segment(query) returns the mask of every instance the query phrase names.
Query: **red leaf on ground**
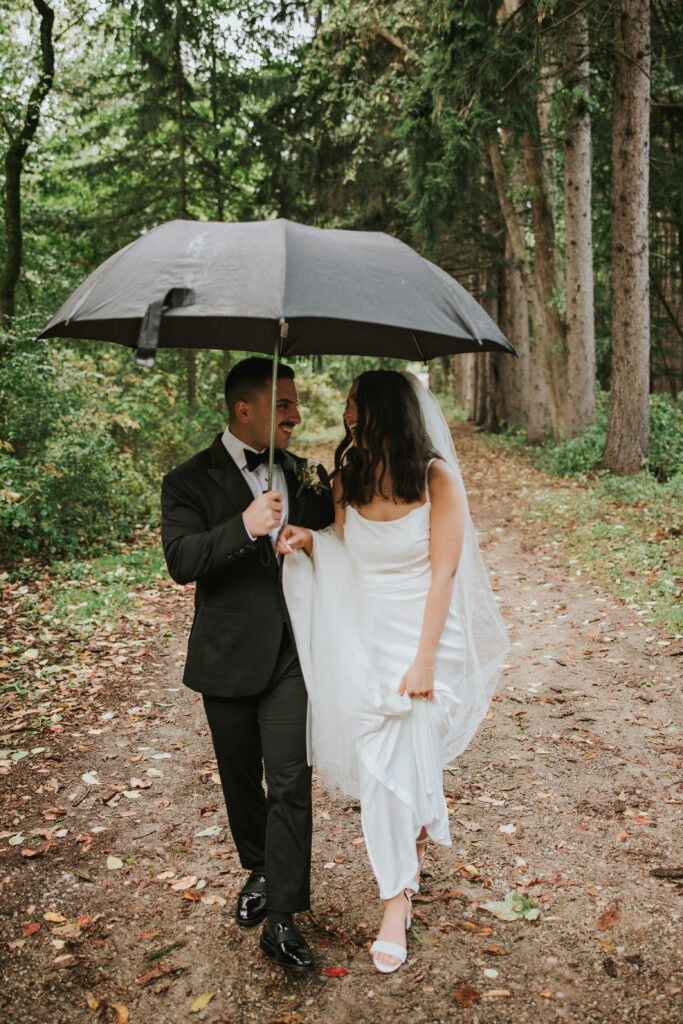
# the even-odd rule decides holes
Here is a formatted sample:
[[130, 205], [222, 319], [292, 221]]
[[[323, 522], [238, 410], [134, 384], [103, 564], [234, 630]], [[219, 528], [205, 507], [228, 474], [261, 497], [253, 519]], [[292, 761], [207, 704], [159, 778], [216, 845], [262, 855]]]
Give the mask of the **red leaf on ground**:
[[27, 937], [34, 934], [40, 930], [40, 923], [36, 922], [28, 922], [24, 927], [22, 934], [23, 937]]
[[335, 978], [341, 978], [346, 976], [349, 972], [344, 968], [340, 966], [336, 966], [323, 969], [322, 974], [325, 976]]
[[136, 983], [140, 986], [143, 987], [163, 976], [176, 972], [179, 969], [175, 967], [157, 967], [151, 969], [136, 979]]
[[612, 927], [621, 920], [621, 911], [617, 908], [612, 908], [598, 917], [597, 924], [598, 929], [603, 930]]
[[481, 994], [468, 983], [462, 983], [455, 988], [453, 992], [454, 999], [461, 1005], [467, 1007], [472, 1006], [474, 1002], [481, 999]]

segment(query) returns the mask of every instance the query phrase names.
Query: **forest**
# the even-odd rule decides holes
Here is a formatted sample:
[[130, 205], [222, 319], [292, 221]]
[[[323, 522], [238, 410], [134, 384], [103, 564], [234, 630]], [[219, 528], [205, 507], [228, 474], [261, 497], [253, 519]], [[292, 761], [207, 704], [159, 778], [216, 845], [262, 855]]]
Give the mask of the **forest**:
[[[0, 907], [0, 1018], [18, 1024], [177, 1024], [191, 1020], [237, 1024], [437, 1024], [680, 1024], [681, 764], [681, 665], [683, 630], [683, 3], [671, 0], [0, 0]], [[131, 348], [91, 339], [37, 338], [62, 304], [110, 256], [167, 221], [260, 222], [280, 217], [312, 227], [387, 232], [454, 276], [500, 327], [518, 354], [475, 352], [407, 364], [428, 379], [449, 422], [483, 559], [510, 643], [503, 675], [471, 744], [443, 768], [450, 847], [426, 844], [402, 969], [384, 979], [368, 954], [381, 917], [359, 801], [313, 777], [312, 909], [295, 915], [317, 968], [291, 977], [261, 951], [259, 929], [242, 929], [234, 913], [247, 876], [231, 835], [202, 695], [182, 683], [197, 591], [169, 576], [160, 540], [160, 487], [165, 473], [209, 445], [225, 426], [224, 375], [244, 352], [160, 347], [154, 367], [138, 367]], [[303, 423], [292, 437], [292, 452], [330, 468], [349, 385], [362, 370], [407, 365], [374, 355], [292, 357]], [[256, 639], [224, 664], [225, 676], [264, 654]], [[217, 632], [233, 630], [234, 612], [215, 603]], [[361, 642], [335, 620], [339, 648]], [[335, 578], [340, 604], [363, 600]], [[441, 699], [421, 710], [439, 716]], [[239, 559], [225, 575], [246, 573]]]
[[[156, 520], [161, 474], [211, 437], [223, 423], [221, 378], [236, 353], [162, 350], [154, 370], [136, 369], [130, 351], [97, 342], [34, 341], [65, 297], [104, 259], [148, 229], [171, 219], [254, 220], [283, 217], [314, 226], [387, 231], [442, 266], [474, 294], [510, 339], [519, 356], [474, 353], [431, 362], [429, 376], [448, 410], [565, 474], [636, 475], [661, 488], [681, 487], [683, 361], [683, 101], [680, 5], [672, 0], [415, 0], [321, 3], [214, 0], [2, 0], [0, 134], [3, 215], [0, 254], [0, 560], [7, 565], [97, 551]], [[335, 437], [344, 390], [356, 372], [377, 359], [318, 357], [296, 361], [308, 439]]]

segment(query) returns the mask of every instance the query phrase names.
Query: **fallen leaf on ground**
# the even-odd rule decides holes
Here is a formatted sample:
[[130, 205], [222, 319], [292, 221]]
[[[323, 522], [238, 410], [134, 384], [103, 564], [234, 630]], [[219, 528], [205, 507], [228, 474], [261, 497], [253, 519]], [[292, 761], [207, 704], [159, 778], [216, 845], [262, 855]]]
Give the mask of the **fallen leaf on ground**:
[[511, 997], [511, 992], [506, 989], [495, 989], [482, 993], [481, 998], [485, 999], [494, 998]]
[[43, 914], [43, 919], [50, 922], [61, 923], [65, 922], [67, 918], [56, 912], [48, 911]]
[[182, 971], [184, 969], [170, 966], [168, 967], [157, 967], [151, 969], [136, 979], [136, 983], [140, 986], [143, 987], [155, 980], [166, 975]]
[[83, 773], [81, 777], [82, 781], [89, 785], [101, 785], [97, 771]]
[[339, 966], [331, 967], [323, 969], [321, 973], [326, 977], [339, 978], [345, 977], [349, 973], [348, 970], [343, 967]]
[[53, 962], [51, 966], [52, 969], [59, 969], [75, 967], [79, 962], [79, 958], [75, 956], [67, 954], [65, 954], [56, 958]]
[[226, 899], [216, 894], [208, 894], [200, 897], [201, 902], [206, 905], [213, 906], [219, 906], [221, 907], [226, 905]]
[[612, 908], [599, 916], [597, 920], [597, 926], [601, 931], [612, 927], [620, 921], [622, 916], [620, 910], [617, 908]]
[[195, 1000], [190, 1008], [190, 1012], [197, 1013], [206, 1007], [213, 997], [213, 993], [204, 993]]
[[452, 926], [464, 931], [472, 932], [476, 935], [486, 937], [492, 934], [492, 928], [485, 926], [481, 926], [473, 922], [464, 921]]
[[29, 922], [23, 927], [22, 937], [27, 937], [34, 934], [40, 930], [40, 924], [37, 922]]
[[540, 915], [540, 911], [528, 897], [522, 896], [513, 890], [508, 892], [502, 901], [495, 901], [479, 904], [479, 908], [504, 921], [511, 921], [522, 919], [531, 921], [537, 919]]
[[116, 1011], [117, 1017], [117, 1024], [127, 1024], [129, 1017], [129, 1012], [127, 1007], [123, 1004], [112, 1004], [109, 1006]]
[[196, 885], [198, 881], [198, 877], [193, 875], [191, 876], [185, 876], [175, 881], [171, 887], [174, 891], [184, 891]]
[[91, 1010], [97, 1010], [100, 1004], [91, 991], [86, 991], [85, 995], [86, 1001], [88, 1005]]
[[467, 983], [462, 983], [453, 990], [453, 996], [456, 1002], [463, 1006], [468, 1007], [472, 1006], [474, 1002], [481, 999], [481, 994], [472, 986]]
[[107, 870], [116, 870], [121, 868], [124, 866], [124, 862], [120, 858], [110, 855], [107, 858]]
[[481, 952], [486, 953], [493, 955], [500, 956], [509, 955], [508, 951], [505, 950], [498, 945], [493, 943], [481, 947]]

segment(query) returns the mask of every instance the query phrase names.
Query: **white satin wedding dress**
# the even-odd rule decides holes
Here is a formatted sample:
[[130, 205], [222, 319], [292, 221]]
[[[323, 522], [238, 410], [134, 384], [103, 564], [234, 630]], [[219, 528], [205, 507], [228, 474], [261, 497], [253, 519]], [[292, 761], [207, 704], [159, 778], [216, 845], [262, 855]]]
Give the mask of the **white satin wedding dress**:
[[403, 675], [415, 658], [421, 631], [425, 603], [431, 580], [429, 549], [430, 504], [426, 503], [394, 521], [369, 521], [351, 506], [346, 509], [345, 544], [356, 566], [366, 601], [373, 607], [372, 684], [376, 699], [367, 711], [357, 739], [362, 823], [368, 854], [379, 885], [381, 899], [389, 899], [410, 885], [418, 870], [414, 841], [424, 825], [432, 842], [451, 846], [447, 808], [443, 791], [443, 739], [463, 703], [457, 692], [464, 682], [464, 638], [456, 607], [452, 603], [435, 657], [433, 701], [397, 696]]
[[[465, 538], [449, 611], [435, 658], [434, 701], [398, 696], [401, 680], [416, 655], [431, 578], [429, 490], [424, 504], [393, 521], [371, 521], [348, 505], [343, 539], [332, 527], [314, 534], [312, 558], [299, 551], [285, 557], [283, 585], [309, 698], [309, 757], [323, 782], [360, 799], [364, 838], [382, 899], [388, 899], [410, 886], [418, 871], [415, 841], [423, 825], [434, 843], [451, 845], [442, 774], [443, 766], [466, 747], [485, 714], [508, 649], [507, 638], [479, 552], [450, 435], [437, 405], [429, 433], [457, 473], [466, 512]], [[420, 402], [436, 400], [426, 391]], [[430, 408], [422, 413], [429, 427]]]

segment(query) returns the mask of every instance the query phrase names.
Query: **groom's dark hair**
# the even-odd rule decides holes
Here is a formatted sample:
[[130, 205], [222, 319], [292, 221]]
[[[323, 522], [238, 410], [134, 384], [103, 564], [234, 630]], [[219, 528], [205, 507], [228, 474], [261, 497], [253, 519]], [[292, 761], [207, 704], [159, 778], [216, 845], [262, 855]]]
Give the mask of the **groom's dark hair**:
[[[257, 392], [265, 388], [272, 379], [273, 360], [256, 356], [246, 358], [233, 366], [226, 377], [225, 386], [225, 398], [231, 420], [234, 415], [236, 401], [253, 401]], [[288, 365], [279, 362], [276, 377], [294, 379], [294, 370]]]

